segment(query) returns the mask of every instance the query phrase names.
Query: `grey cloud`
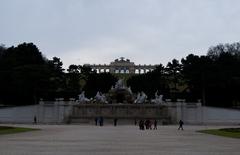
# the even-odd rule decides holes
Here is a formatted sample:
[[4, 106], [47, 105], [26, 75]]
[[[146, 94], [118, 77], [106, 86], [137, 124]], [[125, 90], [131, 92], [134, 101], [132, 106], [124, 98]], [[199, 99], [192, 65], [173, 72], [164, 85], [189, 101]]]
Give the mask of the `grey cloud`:
[[0, 41], [8, 46], [26, 41], [35, 43], [47, 57], [58, 56], [63, 60], [66, 67], [73, 63], [107, 63], [119, 56], [124, 56], [133, 60], [137, 63], [156, 64], [161, 63], [165, 64], [172, 59], [176, 58], [180, 59], [190, 53], [201, 54], [205, 54], [209, 46], [223, 42], [232, 42], [239, 41], [240, 25], [240, 2], [236, 0], [203, 0], [199, 1], [187, 0], [89, 0], [20, 0], [2, 0], [0, 7], [0, 17], [2, 21], [0, 31]]

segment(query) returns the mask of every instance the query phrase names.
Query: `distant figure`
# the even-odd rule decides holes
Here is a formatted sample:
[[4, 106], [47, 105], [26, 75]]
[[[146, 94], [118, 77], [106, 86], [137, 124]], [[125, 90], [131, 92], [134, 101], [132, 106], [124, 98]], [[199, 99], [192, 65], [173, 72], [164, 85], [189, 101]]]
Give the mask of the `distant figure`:
[[149, 129], [152, 130], [152, 124], [153, 124], [151, 120], [149, 120]]
[[114, 118], [114, 126], [117, 126], [117, 123], [118, 119], [116, 118]]
[[179, 122], [179, 126], [178, 130], [181, 130], [179, 129], [183, 130], [183, 125], [184, 123], [181, 119]]
[[100, 117], [99, 122], [101, 127], [102, 125], [103, 127], [103, 121], [104, 123], [103, 117]]
[[140, 130], [144, 130], [144, 122], [145, 121], [141, 120], [139, 122], [139, 128]]
[[150, 129], [150, 120], [146, 120], [144, 124], [145, 124], [145, 127], [147, 130]]
[[37, 124], [37, 118], [38, 117], [34, 116], [34, 124]]
[[154, 130], [157, 130], [157, 120], [154, 120]]
[[134, 124], [136, 127], [137, 123], [137, 119], [134, 119]]
[[98, 117], [95, 117], [95, 124], [97, 127], [98, 123]]

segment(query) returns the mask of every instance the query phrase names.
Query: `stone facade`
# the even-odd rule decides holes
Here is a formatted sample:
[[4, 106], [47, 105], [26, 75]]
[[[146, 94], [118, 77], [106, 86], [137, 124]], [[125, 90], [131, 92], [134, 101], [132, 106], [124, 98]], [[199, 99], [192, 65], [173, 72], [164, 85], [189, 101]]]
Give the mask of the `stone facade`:
[[40, 101], [39, 105], [24, 106], [16, 107], [5, 107], [0, 108], [0, 123], [34, 123], [34, 116], [36, 116], [38, 123], [85, 123], [94, 124], [94, 118], [98, 116], [104, 117], [104, 122], [107, 124], [112, 123], [113, 118], [119, 118], [119, 124], [133, 124], [135, 119], [157, 119], [159, 122], [159, 126], [162, 122], [162, 124], [177, 124], [181, 118], [185, 124], [210, 124], [233, 125], [239, 125], [240, 121], [240, 111], [235, 109], [230, 109], [209, 107], [201, 106], [201, 103], [172, 102], [167, 102], [161, 105], [147, 104], [79, 104], [74, 101]]
[[114, 61], [107, 65], [108, 64], [100, 64], [96, 65], [96, 64], [91, 65], [89, 64], [85, 64], [85, 65], [90, 67], [98, 73], [107, 72], [113, 73], [128, 74], [138, 74], [145, 73], [151, 71], [155, 69], [157, 65], [136, 65], [128, 59], [124, 59], [122, 56], [120, 59], [115, 59], [115, 61]]

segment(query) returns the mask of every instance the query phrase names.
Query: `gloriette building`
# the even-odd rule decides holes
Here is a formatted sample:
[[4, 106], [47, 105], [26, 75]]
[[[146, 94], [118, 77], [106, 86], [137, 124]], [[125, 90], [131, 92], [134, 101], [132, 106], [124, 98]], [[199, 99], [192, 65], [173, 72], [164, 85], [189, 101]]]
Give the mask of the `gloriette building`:
[[99, 65], [93, 64], [94, 65], [89, 64], [85, 64], [85, 65], [90, 67], [98, 73], [107, 72], [113, 73], [128, 74], [139, 74], [146, 73], [155, 69], [157, 65], [140, 65], [135, 65], [135, 63], [130, 61], [129, 59], [125, 59], [124, 57], [119, 58], [121, 59], [116, 59], [112, 62], [109, 64], [97, 64]]

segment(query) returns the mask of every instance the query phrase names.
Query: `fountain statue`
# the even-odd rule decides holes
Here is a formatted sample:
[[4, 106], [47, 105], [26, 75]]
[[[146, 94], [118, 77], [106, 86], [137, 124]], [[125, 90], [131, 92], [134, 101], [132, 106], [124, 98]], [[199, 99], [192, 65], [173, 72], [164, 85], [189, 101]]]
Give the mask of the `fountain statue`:
[[82, 91], [82, 93], [78, 95], [78, 99], [79, 103], [85, 103], [90, 101], [90, 99], [86, 98], [85, 95], [85, 91]]
[[116, 83], [114, 88], [117, 89], [125, 89], [124, 83], [123, 79], [119, 79]]
[[157, 104], [162, 104], [163, 102], [162, 97], [163, 99], [163, 95], [158, 95], [158, 91], [156, 91], [155, 94], [155, 99], [152, 99], [151, 102]]
[[104, 103], [108, 103], [106, 99], [106, 96], [100, 92], [98, 91], [95, 97], [95, 99], [97, 102]]
[[141, 104], [145, 103], [146, 99], [147, 99], [147, 95], [142, 91], [141, 93], [138, 93], [137, 98], [134, 102], [134, 103]]
[[135, 99], [134, 103], [140, 102], [139, 101], [141, 97], [141, 94], [138, 92], [136, 100]]
[[130, 94], [133, 94], [130, 86], [129, 85], [128, 89], [127, 89]]
[[125, 84], [123, 79], [119, 79], [115, 84], [116, 85], [112, 86], [109, 92], [109, 97], [108, 95], [109, 103], [133, 103], [134, 99], [133, 98], [133, 94], [131, 88], [132, 87], [127, 87]]

